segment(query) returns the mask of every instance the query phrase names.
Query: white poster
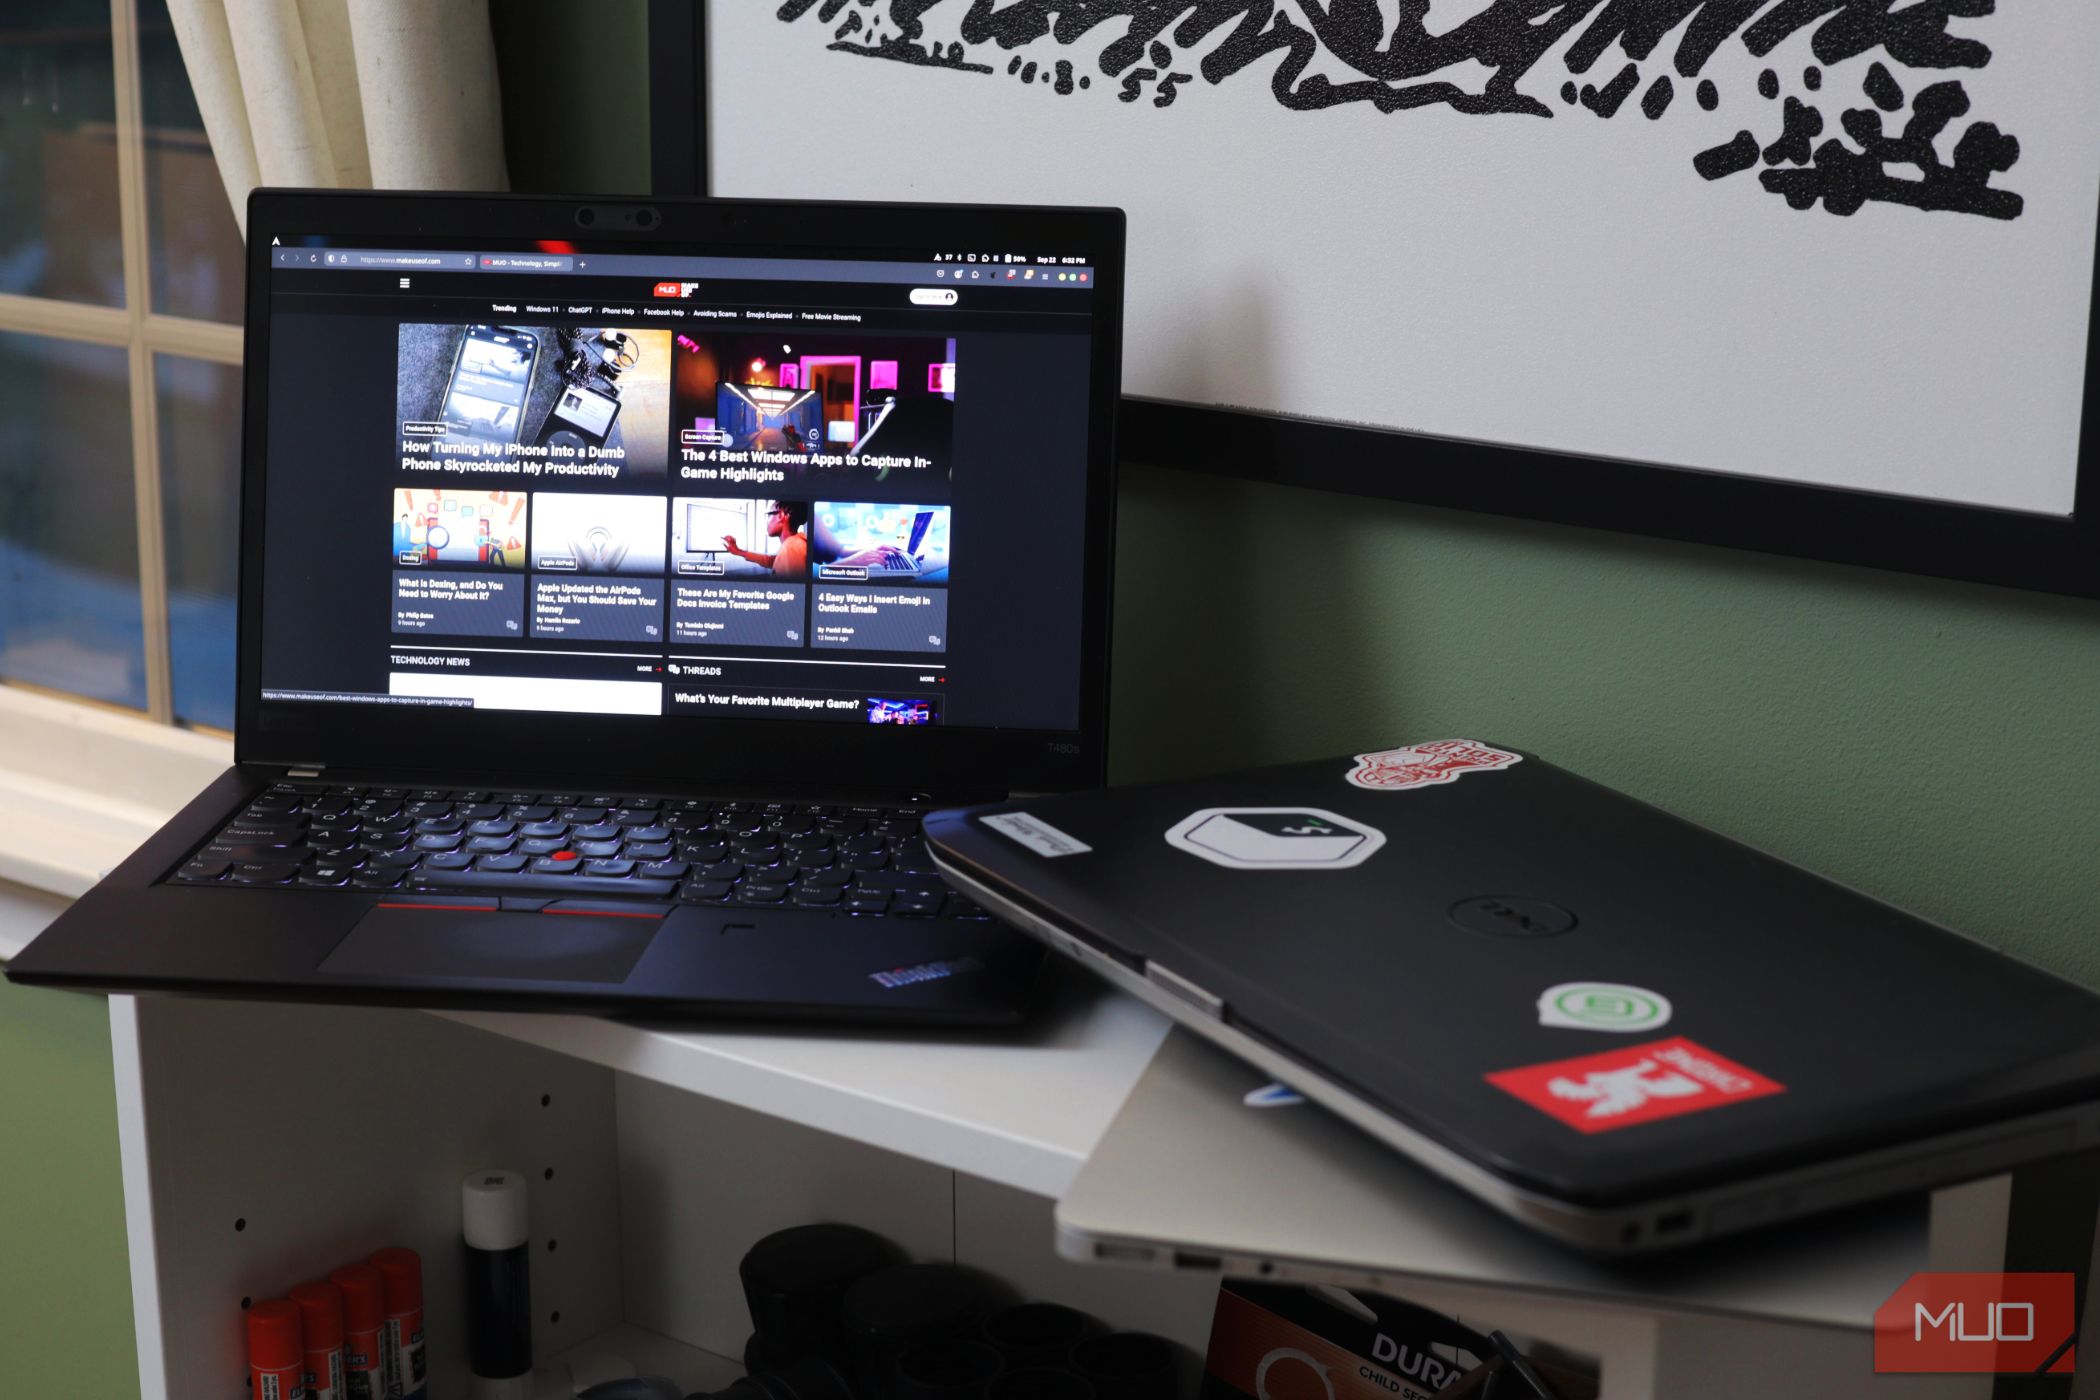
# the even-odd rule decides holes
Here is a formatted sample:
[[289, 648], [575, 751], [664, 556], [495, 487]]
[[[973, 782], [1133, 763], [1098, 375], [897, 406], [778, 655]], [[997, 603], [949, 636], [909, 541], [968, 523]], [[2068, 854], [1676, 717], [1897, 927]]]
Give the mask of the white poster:
[[1125, 392], [1539, 448], [2062, 515], [2072, 506], [2100, 183], [2100, 3], [2088, 0], [1642, 0], [721, 0], [709, 6], [709, 151], [715, 193], [736, 196], [1116, 204], [1130, 213]]

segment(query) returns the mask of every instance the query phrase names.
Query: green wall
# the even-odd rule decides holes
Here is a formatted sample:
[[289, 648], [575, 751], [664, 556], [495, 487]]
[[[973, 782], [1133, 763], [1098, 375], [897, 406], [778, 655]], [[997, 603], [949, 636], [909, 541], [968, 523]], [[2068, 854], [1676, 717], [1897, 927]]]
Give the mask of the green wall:
[[1337, 753], [1456, 734], [1508, 742], [2100, 987], [2100, 604], [1134, 467], [1126, 471], [1119, 525], [1112, 754], [1119, 781]]
[[121, 1397], [138, 1395], [107, 1006], [101, 997], [13, 986], [0, 979], [0, 1320], [0, 1397]]

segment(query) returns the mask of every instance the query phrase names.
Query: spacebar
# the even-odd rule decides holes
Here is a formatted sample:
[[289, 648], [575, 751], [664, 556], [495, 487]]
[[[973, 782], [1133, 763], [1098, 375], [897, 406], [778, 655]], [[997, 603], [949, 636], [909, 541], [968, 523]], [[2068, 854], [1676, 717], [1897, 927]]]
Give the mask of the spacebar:
[[638, 898], [660, 898], [675, 893], [677, 881], [639, 877], [618, 878], [577, 875], [545, 875], [468, 871], [417, 871], [410, 877], [410, 888], [464, 890], [492, 893], [618, 896]]

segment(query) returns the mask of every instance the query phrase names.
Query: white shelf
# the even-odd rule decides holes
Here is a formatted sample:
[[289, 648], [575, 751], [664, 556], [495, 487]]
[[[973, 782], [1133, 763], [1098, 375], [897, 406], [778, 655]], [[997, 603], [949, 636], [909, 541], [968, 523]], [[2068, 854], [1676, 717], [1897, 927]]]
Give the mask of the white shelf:
[[637, 1375], [661, 1375], [677, 1383], [685, 1393], [720, 1390], [744, 1375], [742, 1364], [633, 1325], [620, 1323], [535, 1369], [533, 1400], [571, 1400], [581, 1386]]
[[1059, 966], [1049, 1001], [1025, 1032], [997, 1038], [795, 1031], [665, 1029], [577, 1016], [512, 1013], [440, 1013], [454, 1021], [708, 1097], [799, 1123], [1044, 1196], [1058, 1196], [1075, 1176], [1157, 1050], [1168, 1022], [1139, 1002], [1112, 994], [1077, 973]]
[[0, 879], [0, 963], [4, 963], [13, 957], [57, 917], [70, 902], [68, 898]]

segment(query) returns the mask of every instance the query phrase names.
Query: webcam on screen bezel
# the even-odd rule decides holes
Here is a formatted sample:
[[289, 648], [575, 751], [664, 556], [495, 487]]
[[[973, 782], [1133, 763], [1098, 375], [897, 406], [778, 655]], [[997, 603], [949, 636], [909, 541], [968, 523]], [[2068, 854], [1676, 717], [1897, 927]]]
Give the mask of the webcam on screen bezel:
[[661, 215], [655, 207], [642, 205], [594, 205], [580, 205], [574, 213], [574, 221], [579, 227], [603, 231], [652, 231], [661, 224]]

